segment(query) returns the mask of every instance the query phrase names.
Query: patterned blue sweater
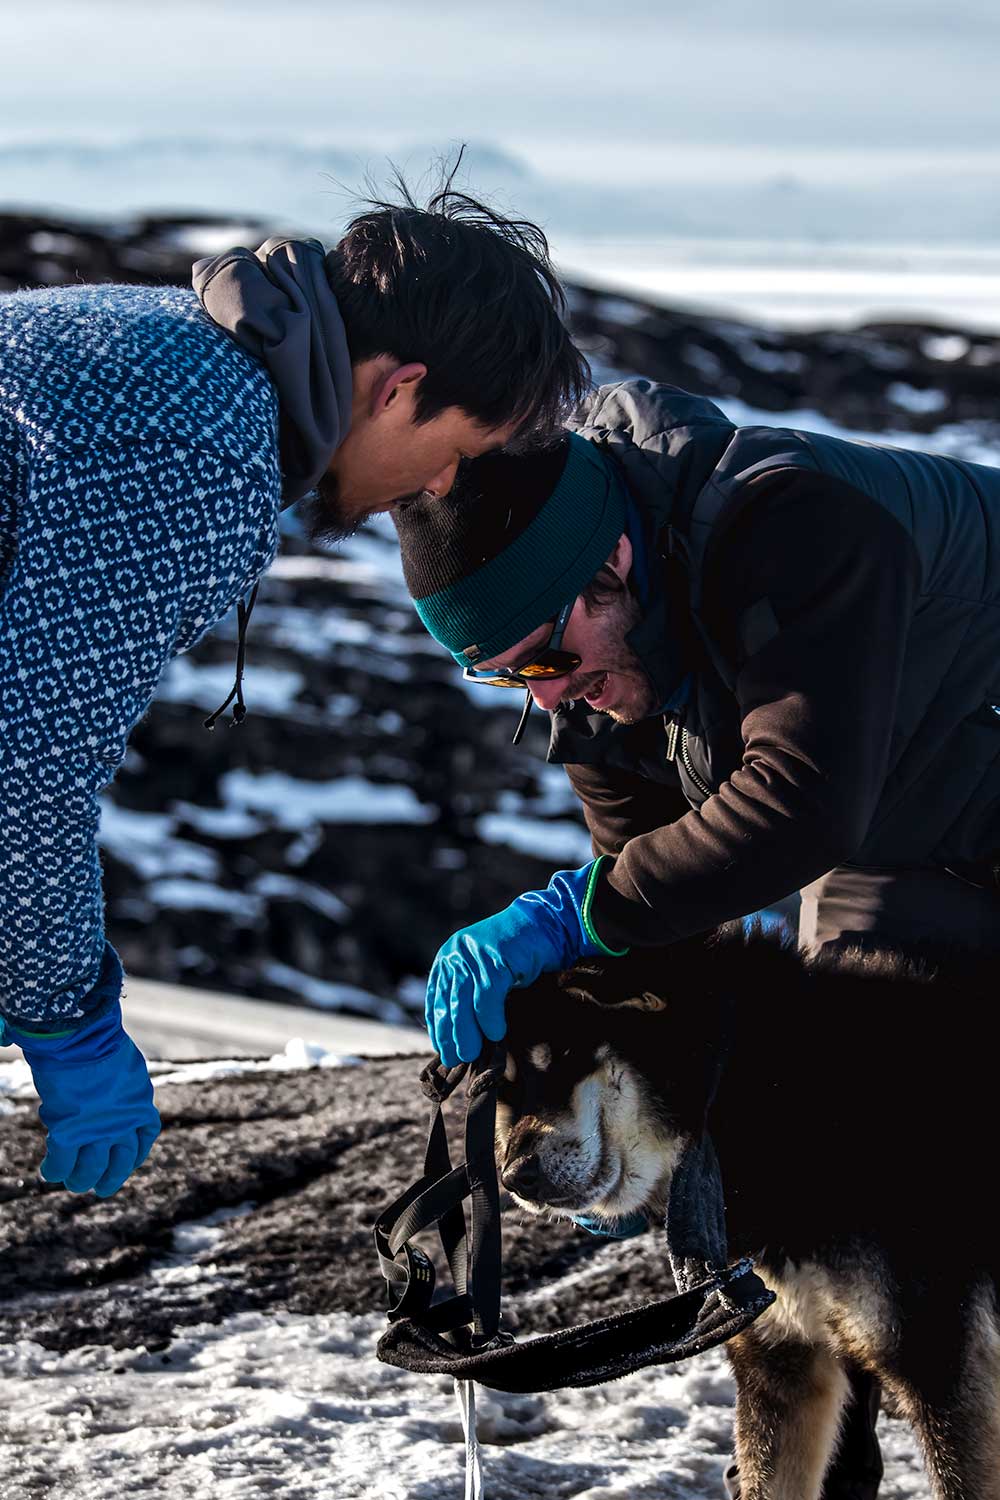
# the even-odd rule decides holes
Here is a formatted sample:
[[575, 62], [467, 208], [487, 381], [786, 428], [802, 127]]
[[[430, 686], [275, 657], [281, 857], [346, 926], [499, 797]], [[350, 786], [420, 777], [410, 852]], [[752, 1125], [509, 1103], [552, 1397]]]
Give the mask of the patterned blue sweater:
[[106, 952], [97, 845], [98, 795], [123, 761], [128, 735], [146, 711], [165, 663], [209, 632], [269, 564], [276, 550], [280, 484], [277, 394], [262, 367], [210, 322], [191, 291], [177, 288], [85, 287], [0, 296], [0, 1015], [36, 1031], [72, 1029], [109, 999], [98, 982]]

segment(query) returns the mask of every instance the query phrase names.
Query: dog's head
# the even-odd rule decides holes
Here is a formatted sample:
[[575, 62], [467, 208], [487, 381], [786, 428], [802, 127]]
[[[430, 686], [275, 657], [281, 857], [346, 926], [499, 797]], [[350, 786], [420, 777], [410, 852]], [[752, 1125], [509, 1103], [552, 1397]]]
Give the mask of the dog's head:
[[508, 996], [507, 1072], [498, 1090], [497, 1153], [502, 1183], [519, 1204], [530, 1211], [619, 1219], [642, 1209], [661, 1209], [692, 1108], [692, 1088], [683, 1080], [683, 1060], [677, 1050], [677, 1023], [669, 1002], [649, 984], [653, 956], [647, 952], [638, 960], [591, 961], [559, 976], [545, 976], [536, 985]]

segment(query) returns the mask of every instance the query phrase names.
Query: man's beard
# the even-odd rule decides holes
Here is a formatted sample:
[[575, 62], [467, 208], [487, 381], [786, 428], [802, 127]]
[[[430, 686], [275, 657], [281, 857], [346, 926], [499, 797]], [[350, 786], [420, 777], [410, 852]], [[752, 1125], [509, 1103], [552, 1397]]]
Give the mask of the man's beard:
[[[600, 713], [623, 725], [635, 724], [657, 711], [657, 699], [655, 689], [638, 656], [627, 643], [626, 637], [642, 616], [637, 601], [624, 589], [619, 598], [612, 603], [601, 605], [592, 613], [604, 615], [603, 643], [596, 647], [594, 653], [598, 660], [607, 663], [601, 669], [605, 674], [619, 678], [619, 687], [628, 693], [628, 701], [594, 709], [577, 694], [577, 701], [583, 701], [588, 711]], [[580, 689], [592, 690], [594, 682], [594, 668], [576, 679]], [[572, 702], [575, 684], [571, 682], [567, 700]]]
[[301, 507], [302, 520], [310, 541], [318, 545], [336, 545], [354, 535], [367, 518], [363, 515], [353, 517], [346, 513], [341, 502], [337, 477], [328, 471], [320, 479], [311, 495], [306, 498]]
[[[302, 502], [301, 515], [309, 540], [316, 545], [336, 545], [354, 536], [376, 512], [376, 508], [351, 514], [344, 507], [340, 493], [339, 481], [334, 473], [327, 471], [318, 482], [313, 493]], [[403, 496], [393, 502], [393, 507], [421, 498], [419, 492]]]

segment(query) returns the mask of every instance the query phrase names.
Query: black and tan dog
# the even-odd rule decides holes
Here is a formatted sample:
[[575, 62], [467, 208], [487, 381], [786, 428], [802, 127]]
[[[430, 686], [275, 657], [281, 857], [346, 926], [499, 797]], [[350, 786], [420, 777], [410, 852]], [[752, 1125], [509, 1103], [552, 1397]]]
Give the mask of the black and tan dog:
[[851, 1366], [872, 1372], [920, 1437], [936, 1500], [1000, 1500], [1000, 1324], [997, 1301], [1000, 1254], [994, 1199], [997, 1185], [1000, 975], [981, 962], [935, 968], [868, 954], [810, 968], [793, 953], [761, 940], [747, 944], [729, 935], [579, 967], [510, 997], [509, 1059], [498, 1119], [498, 1158], [505, 1187], [529, 1211], [620, 1217], [645, 1209], [654, 1220], [662, 1211], [681, 1139], [699, 1129], [712, 1093], [708, 1124], [723, 1170], [730, 1255], [750, 1255], [779, 1301], [727, 1347], [737, 1380], [736, 1445], [744, 1500], [817, 1500], [837, 1437]]

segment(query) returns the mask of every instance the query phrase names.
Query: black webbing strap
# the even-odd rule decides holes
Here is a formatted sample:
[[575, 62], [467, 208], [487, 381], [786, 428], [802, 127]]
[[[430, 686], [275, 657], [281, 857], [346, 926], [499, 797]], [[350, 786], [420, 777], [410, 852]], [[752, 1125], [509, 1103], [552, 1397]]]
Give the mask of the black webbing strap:
[[[496, 1084], [506, 1062], [503, 1044], [490, 1044], [470, 1071], [465, 1065], [446, 1071], [436, 1058], [421, 1074], [421, 1087], [433, 1102], [422, 1177], [381, 1213], [373, 1231], [380, 1267], [388, 1285], [390, 1323], [411, 1318], [438, 1334], [454, 1334], [454, 1347], [481, 1347], [495, 1337], [499, 1326], [501, 1259], [499, 1193], [494, 1154]], [[468, 1102], [465, 1126], [465, 1162], [455, 1168], [452, 1164], [441, 1106], [468, 1074]], [[434, 1303], [435, 1271], [428, 1257], [408, 1241], [435, 1224], [453, 1280], [454, 1296]], [[471, 1244], [463, 1203], [467, 1196], [471, 1201]], [[471, 1335], [459, 1331], [471, 1326]]]

